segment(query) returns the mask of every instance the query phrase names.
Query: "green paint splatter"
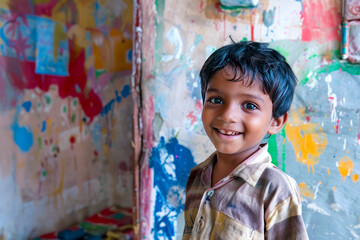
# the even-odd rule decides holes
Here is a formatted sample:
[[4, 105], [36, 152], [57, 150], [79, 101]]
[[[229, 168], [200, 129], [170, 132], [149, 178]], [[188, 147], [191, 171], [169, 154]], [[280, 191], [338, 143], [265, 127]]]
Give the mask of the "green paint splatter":
[[48, 106], [51, 102], [52, 101], [50, 96], [46, 95], [44, 96], [46, 104], [48, 104]]
[[319, 68], [315, 69], [308, 69], [305, 71], [303, 73], [304, 78], [302, 78], [299, 84], [300, 85], [302, 86], [306, 84], [309, 80], [309, 79], [308, 75], [310, 71], [313, 71], [315, 75], [315, 73], [330, 73], [332, 72], [342, 70], [340, 71], [346, 72], [353, 75], [360, 75], [360, 69], [359, 65], [355, 64], [352, 64], [347, 61], [333, 60], [334, 61], [327, 65], [323, 65]]
[[52, 152], [57, 152], [57, 146], [55, 145], [53, 145], [52, 150]]
[[290, 52], [289, 52], [284, 49], [279, 47], [275, 47], [274, 49], [276, 50], [281, 54], [287, 59], [290, 55]]
[[95, 76], [97, 80], [98, 78], [98, 77], [107, 72], [105, 71], [107, 70], [101, 69], [99, 70], [95, 70]]
[[78, 103], [78, 100], [76, 98], [73, 102], [73, 106], [75, 106], [76, 107]]
[[42, 171], [42, 176], [45, 177], [47, 176], [47, 172], [46, 171]]
[[40, 151], [42, 147], [42, 141], [41, 137], [38, 137], [38, 141], [39, 149]]
[[72, 123], [74, 123], [76, 118], [76, 115], [74, 114], [72, 114], [71, 119]]
[[270, 154], [272, 159], [272, 163], [276, 166], [278, 167], [278, 151], [277, 146], [276, 135], [271, 135], [268, 141], [268, 151]]
[[67, 106], [63, 106], [63, 110], [62, 108], [63, 113], [66, 113], [67, 111]]

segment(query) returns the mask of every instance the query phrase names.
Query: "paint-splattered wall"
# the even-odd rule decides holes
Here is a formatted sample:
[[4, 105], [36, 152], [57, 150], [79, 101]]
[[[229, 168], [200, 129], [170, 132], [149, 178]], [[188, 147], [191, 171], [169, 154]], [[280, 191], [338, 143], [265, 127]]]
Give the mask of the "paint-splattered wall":
[[229, 35], [236, 40], [250, 40], [271, 42], [270, 46], [278, 50], [286, 57], [299, 79], [299, 83], [288, 123], [281, 133], [269, 139], [270, 150], [274, 164], [297, 180], [301, 193], [303, 208], [303, 216], [311, 239], [360, 239], [360, 187], [359, 182], [360, 162], [360, 66], [339, 60], [341, 12], [341, 0], [264, 0], [254, 9], [244, 9], [224, 10], [217, 0], [182, 1], [170, 0], [144, 0], [142, 6], [144, 14], [142, 31], [143, 37], [142, 92], [144, 140], [144, 160], [141, 166], [141, 222], [141, 235], [148, 239], [173, 239], [183, 233], [183, 208], [185, 187], [189, 169], [203, 160], [214, 150], [202, 129], [200, 118], [202, 108], [198, 74], [203, 62], [216, 49], [226, 43], [230, 43]]
[[8, 239], [24, 239], [67, 227], [112, 204], [127, 207], [132, 206], [132, 188], [133, 156], [131, 143], [132, 133], [131, 67], [132, 43], [133, 2], [129, 0], [0, 0], [0, 9], [0, 170], [0, 235]]

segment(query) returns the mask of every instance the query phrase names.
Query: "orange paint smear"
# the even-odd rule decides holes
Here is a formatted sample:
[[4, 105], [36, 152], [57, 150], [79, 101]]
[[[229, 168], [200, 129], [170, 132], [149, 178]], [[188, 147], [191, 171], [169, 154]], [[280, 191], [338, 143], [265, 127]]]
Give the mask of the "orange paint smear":
[[359, 175], [357, 174], [353, 174], [351, 177], [352, 180], [355, 184], [359, 179]]
[[315, 197], [315, 195], [313, 191], [308, 187], [306, 183], [302, 182], [300, 184], [299, 182], [299, 187], [300, 193], [301, 195], [307, 197], [305, 198], [309, 198], [314, 199]]
[[[305, 113], [305, 108], [303, 108], [298, 110], [300, 112], [293, 111], [291, 114], [291, 122], [288, 123], [285, 128], [287, 138], [291, 143], [294, 149], [296, 156], [296, 160], [308, 166], [308, 171], [310, 174], [310, 168], [312, 169], [312, 173], [315, 173], [314, 169], [314, 165], [318, 163], [320, 159], [320, 156], [324, 151], [327, 144], [327, 140], [326, 136], [321, 127], [319, 123], [310, 123], [306, 121], [304, 111]], [[300, 121], [303, 117], [304, 121]], [[302, 116], [302, 118], [299, 117]]]
[[347, 156], [343, 156], [345, 157], [340, 158], [338, 168], [340, 173], [343, 178], [342, 181], [345, 181], [346, 176], [348, 176], [350, 175], [352, 171], [354, 166], [353, 161]]

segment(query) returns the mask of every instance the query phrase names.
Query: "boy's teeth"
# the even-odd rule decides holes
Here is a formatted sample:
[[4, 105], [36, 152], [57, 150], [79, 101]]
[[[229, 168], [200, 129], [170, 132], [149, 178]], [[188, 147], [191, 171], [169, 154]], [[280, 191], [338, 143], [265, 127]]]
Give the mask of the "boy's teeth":
[[236, 135], [237, 133], [236, 132], [221, 130], [219, 130], [220, 133], [226, 135]]

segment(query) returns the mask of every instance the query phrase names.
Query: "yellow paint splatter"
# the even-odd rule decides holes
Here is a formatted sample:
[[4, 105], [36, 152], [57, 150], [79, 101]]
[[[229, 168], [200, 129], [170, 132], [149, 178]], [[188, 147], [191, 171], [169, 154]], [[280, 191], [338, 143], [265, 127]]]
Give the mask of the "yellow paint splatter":
[[58, 197], [58, 194], [60, 198], [62, 203], [63, 203], [63, 196], [62, 196], [64, 185], [65, 167], [65, 160], [63, 157], [61, 160], [61, 174], [60, 181], [58, 186], [55, 190], [51, 192], [51, 196], [53, 196], [53, 205], [56, 210], [58, 205], [57, 203]]
[[345, 157], [340, 158], [338, 167], [339, 171], [343, 178], [343, 181], [345, 181], [345, 177], [351, 174], [351, 173], [353, 169], [353, 161], [347, 156], [343, 156]]
[[335, 191], [338, 189], [334, 186], [333, 189]]
[[96, 26], [95, 19], [88, 16], [94, 16], [95, 8], [93, 7], [95, 4], [95, 0], [75, 0], [73, 1], [75, 4], [77, 9], [78, 15], [78, 24], [82, 27], [95, 28]]
[[328, 175], [330, 175], [330, 171], [328, 167], [327, 169]]
[[300, 184], [299, 182], [299, 187], [300, 193], [301, 195], [307, 197], [305, 198], [309, 198], [314, 199], [315, 195], [313, 191], [308, 187], [306, 183], [302, 182]]
[[321, 155], [324, 151], [327, 144], [327, 140], [326, 136], [321, 127], [319, 123], [310, 123], [306, 121], [301, 121], [301, 118], [305, 120], [305, 106], [297, 111], [292, 111], [290, 119], [291, 121], [287, 124], [285, 128], [287, 139], [291, 142], [295, 152], [297, 161], [307, 165], [308, 167], [308, 171], [310, 174], [310, 166], [312, 169], [312, 173], [315, 173], [314, 169], [314, 165], [318, 163]]
[[359, 175], [357, 174], [353, 174], [351, 177], [351, 178], [354, 183], [358, 181], [359, 179]]
[[22, 162], [18, 164], [18, 168], [23, 168], [25, 166], [25, 162]]

